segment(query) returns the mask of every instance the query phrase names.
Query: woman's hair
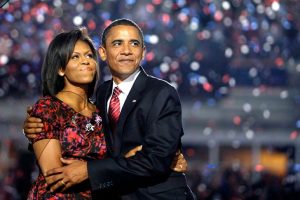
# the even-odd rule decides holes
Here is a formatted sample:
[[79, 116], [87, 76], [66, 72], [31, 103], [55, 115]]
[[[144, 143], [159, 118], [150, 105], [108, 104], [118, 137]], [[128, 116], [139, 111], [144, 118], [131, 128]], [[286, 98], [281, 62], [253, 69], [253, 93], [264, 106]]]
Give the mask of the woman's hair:
[[[96, 50], [91, 39], [88, 35], [86, 27], [81, 27], [67, 32], [63, 32], [57, 35], [51, 42], [48, 48], [42, 67], [42, 90], [43, 96], [47, 95], [54, 96], [65, 87], [64, 81], [64, 77], [59, 75], [58, 73], [60, 69], [65, 70], [66, 66], [72, 55], [76, 42], [80, 40], [86, 43], [90, 46], [92, 52], [93, 58], [98, 64], [98, 55]], [[96, 83], [98, 81], [100, 72], [99, 71], [99, 67], [96, 63], [96, 75], [93, 81], [89, 84], [88, 89], [88, 97], [92, 97]]]

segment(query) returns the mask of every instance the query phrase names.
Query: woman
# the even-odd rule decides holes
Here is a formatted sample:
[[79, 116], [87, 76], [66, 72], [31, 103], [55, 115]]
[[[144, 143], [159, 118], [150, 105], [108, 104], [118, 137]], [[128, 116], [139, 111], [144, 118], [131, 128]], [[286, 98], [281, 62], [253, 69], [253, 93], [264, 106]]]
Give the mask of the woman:
[[[44, 132], [38, 134], [36, 138], [32, 139], [33, 147], [40, 171], [39, 175], [37, 179], [29, 192], [28, 199], [91, 199], [91, 192], [87, 183], [83, 183], [62, 193], [51, 193], [47, 187], [47, 183], [43, 175], [47, 170], [62, 166], [60, 158], [72, 158], [81, 160], [100, 159], [104, 158], [106, 153], [106, 146], [102, 129], [102, 121], [96, 106], [89, 101], [92, 94], [99, 75], [97, 61], [97, 53], [90, 38], [89, 37], [85, 28], [80, 28], [68, 32], [64, 32], [57, 35], [50, 44], [42, 67], [42, 85], [43, 97], [39, 99], [33, 107], [31, 116], [38, 117], [42, 119], [44, 123]], [[62, 186], [66, 183], [61, 181]]]

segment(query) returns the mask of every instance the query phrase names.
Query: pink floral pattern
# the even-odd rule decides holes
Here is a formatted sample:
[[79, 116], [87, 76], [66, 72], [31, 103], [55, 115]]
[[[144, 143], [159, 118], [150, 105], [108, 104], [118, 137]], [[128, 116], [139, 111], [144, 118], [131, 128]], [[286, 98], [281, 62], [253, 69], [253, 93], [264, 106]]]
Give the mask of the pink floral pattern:
[[[83, 160], [103, 159], [106, 154], [106, 145], [102, 125], [102, 120], [99, 114], [99, 110], [93, 113], [92, 117], [87, 117], [78, 113], [66, 104], [55, 97], [46, 96], [37, 101], [33, 108], [31, 116], [40, 117], [44, 123], [45, 132], [39, 134], [36, 138], [32, 140], [33, 143], [39, 140], [48, 138], [49, 139], [59, 139], [62, 149], [62, 157]], [[74, 187], [63, 193], [52, 193], [47, 189], [45, 180], [41, 172], [33, 185], [29, 193], [28, 199], [47, 199], [54, 200], [91, 199], [91, 193], [88, 182], [83, 183]]]

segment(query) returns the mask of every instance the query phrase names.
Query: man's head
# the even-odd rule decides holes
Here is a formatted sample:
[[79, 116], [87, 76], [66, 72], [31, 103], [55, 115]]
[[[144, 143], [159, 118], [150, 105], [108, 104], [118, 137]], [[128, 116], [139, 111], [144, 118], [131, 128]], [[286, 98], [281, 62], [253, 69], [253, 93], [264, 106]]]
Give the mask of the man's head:
[[143, 38], [143, 34], [141, 30], [137, 24], [130, 20], [126, 19], [120, 19], [112, 22], [104, 31], [102, 35], [102, 45], [99, 50], [99, 53], [102, 60], [107, 62], [113, 77], [113, 79], [116, 83], [120, 83], [136, 71], [139, 67], [141, 61], [144, 57], [145, 53], [145, 48]]
[[105, 28], [102, 34], [101, 41], [103, 46], [105, 47], [106, 43], [107, 36], [111, 29], [116, 26], [123, 25], [127, 26], [131, 26], [135, 27], [138, 31], [141, 39], [142, 40], [142, 44], [143, 48], [145, 46], [144, 41], [144, 36], [142, 31], [140, 27], [133, 21], [125, 18], [121, 18], [121, 19], [114, 20], [110, 25]]

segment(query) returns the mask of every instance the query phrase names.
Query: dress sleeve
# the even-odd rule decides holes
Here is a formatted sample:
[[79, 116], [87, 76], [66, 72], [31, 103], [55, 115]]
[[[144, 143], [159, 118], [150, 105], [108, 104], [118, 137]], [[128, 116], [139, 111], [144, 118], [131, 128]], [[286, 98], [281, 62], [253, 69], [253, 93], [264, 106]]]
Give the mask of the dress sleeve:
[[38, 136], [33, 139], [31, 139], [32, 144], [33, 143], [39, 140], [46, 139], [59, 139], [59, 137], [60, 111], [58, 102], [51, 98], [44, 97], [40, 99], [34, 104], [32, 112], [30, 116], [40, 118], [42, 121], [44, 125], [44, 130], [46, 131], [37, 134], [37, 135]]

